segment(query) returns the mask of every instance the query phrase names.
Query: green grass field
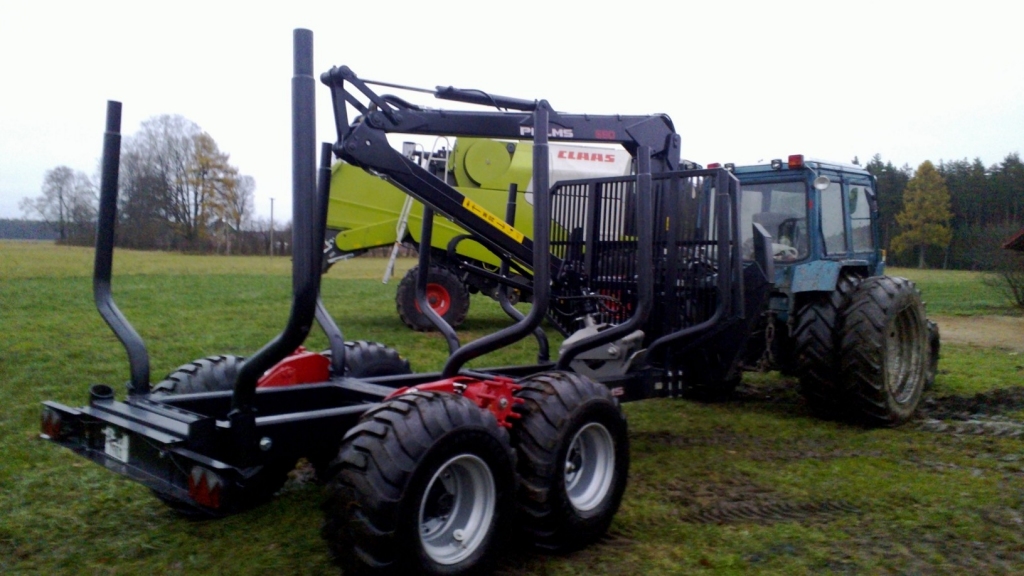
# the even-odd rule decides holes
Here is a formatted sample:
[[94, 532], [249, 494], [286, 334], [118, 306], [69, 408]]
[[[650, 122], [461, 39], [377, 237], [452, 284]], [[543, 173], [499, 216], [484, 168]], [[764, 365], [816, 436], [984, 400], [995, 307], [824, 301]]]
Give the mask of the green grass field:
[[[625, 405], [630, 424], [632, 463], [626, 498], [607, 538], [595, 545], [570, 555], [509, 554], [502, 563], [502, 574], [630, 574], [749, 573], [790, 574], [1019, 573], [1024, 571], [1024, 400], [1024, 357], [1004, 350], [944, 345], [938, 380], [925, 402], [925, 415], [942, 421], [916, 421], [896, 430], [868, 430], [812, 417], [796, 393], [794, 380], [774, 374], [747, 374], [737, 399], [717, 404], [657, 399]], [[0, 241], [0, 387], [0, 572], [7, 574], [335, 574], [319, 535], [321, 489], [309, 482], [290, 482], [272, 503], [226, 520], [195, 522], [176, 517], [143, 488], [37, 437], [42, 400], [83, 405], [89, 384], [108, 383], [122, 391], [129, 374], [124, 351], [96, 313], [91, 296], [91, 250]], [[288, 314], [291, 263], [285, 258], [184, 256], [175, 254], [118, 251], [115, 262], [114, 293], [119, 305], [148, 344], [154, 380], [194, 358], [217, 353], [250, 354], [280, 331]], [[386, 287], [379, 282], [385, 261], [356, 259], [336, 266], [323, 280], [323, 299], [349, 339], [379, 340], [399, 349], [418, 370], [439, 369], [447, 355], [440, 336], [410, 332], [399, 322], [393, 305], [396, 280]], [[918, 281], [932, 312], [961, 315], [1008, 313], [1007, 304], [973, 273], [897, 271]], [[509, 323], [493, 302], [476, 297], [462, 336], [470, 340]], [[532, 362], [537, 348], [528, 340], [477, 362], [478, 366]], [[315, 333], [310, 348], [325, 347], [324, 336]], [[412, 261], [400, 261], [399, 278]], [[968, 400], [981, 391], [983, 403]]]

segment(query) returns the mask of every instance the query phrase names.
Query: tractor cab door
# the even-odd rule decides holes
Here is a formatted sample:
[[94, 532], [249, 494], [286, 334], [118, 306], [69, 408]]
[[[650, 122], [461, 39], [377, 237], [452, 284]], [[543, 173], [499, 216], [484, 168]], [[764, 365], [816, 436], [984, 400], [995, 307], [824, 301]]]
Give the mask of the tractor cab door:
[[820, 217], [820, 225], [822, 249], [822, 257], [831, 260], [865, 260], [873, 269], [879, 262], [877, 247], [877, 206], [875, 199], [873, 186], [869, 179], [859, 175], [839, 174], [828, 174], [826, 186], [824, 179], [819, 179]]

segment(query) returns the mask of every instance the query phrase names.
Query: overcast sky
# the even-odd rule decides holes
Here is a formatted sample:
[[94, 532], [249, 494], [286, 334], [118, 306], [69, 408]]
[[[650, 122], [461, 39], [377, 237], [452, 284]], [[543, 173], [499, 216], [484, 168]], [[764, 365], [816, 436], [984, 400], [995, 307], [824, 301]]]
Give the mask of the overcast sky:
[[[211, 135], [241, 171], [256, 178], [256, 211], [266, 218], [273, 196], [277, 220], [290, 211], [290, 92], [292, 28], [314, 30], [316, 72], [347, 63], [360, 77], [426, 87], [451, 85], [530, 99], [546, 98], [556, 110], [583, 113], [669, 113], [682, 137], [684, 157], [699, 162], [752, 162], [799, 153], [833, 160], [869, 159], [875, 152], [898, 165], [979, 157], [988, 166], [1024, 148], [1024, 5], [1013, 2], [888, 2], [560, 1], [310, 2], [67, 2], [0, 1], [0, 218], [20, 217], [19, 199], [39, 194], [45, 171], [60, 165], [96, 174], [107, 98], [124, 101], [123, 134], [134, 134], [142, 120], [160, 114], [182, 114]], [[319, 140], [334, 140], [327, 88], [318, 91]], [[415, 102], [438, 107], [443, 103], [421, 94]]]

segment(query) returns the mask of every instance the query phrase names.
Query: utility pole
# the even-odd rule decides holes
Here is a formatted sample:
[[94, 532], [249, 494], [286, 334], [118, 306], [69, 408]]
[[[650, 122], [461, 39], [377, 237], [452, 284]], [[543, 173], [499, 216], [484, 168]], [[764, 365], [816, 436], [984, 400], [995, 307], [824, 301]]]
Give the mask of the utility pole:
[[272, 196], [270, 199], [271, 206], [270, 215], [270, 255], [273, 256], [274, 254], [274, 221], [273, 217], [274, 209], [274, 199]]

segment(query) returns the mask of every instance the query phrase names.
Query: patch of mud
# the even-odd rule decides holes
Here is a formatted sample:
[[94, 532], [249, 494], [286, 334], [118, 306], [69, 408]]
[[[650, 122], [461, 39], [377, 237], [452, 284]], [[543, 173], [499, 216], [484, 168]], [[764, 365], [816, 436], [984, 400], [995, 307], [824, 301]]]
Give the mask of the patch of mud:
[[758, 484], [744, 477], [735, 477], [711, 483], [697, 483], [679, 480], [670, 484], [667, 492], [671, 500], [683, 507], [679, 514], [679, 521], [698, 524], [752, 523], [760, 525], [791, 521], [826, 520], [839, 515], [859, 512], [856, 507], [842, 500], [818, 500], [806, 501], [790, 499], [773, 489]]
[[785, 379], [777, 383], [753, 385], [739, 384], [729, 402], [743, 404], [749, 403], [768, 404], [802, 404], [803, 400], [799, 392], [796, 382], [789, 379]]
[[1007, 416], [1004, 414], [1024, 410], [1024, 387], [1011, 387], [978, 393], [972, 396], [925, 397], [918, 409], [918, 429], [922, 431], [960, 435], [987, 436], [1013, 438], [1024, 438], [1024, 422]]
[[978, 393], [973, 396], [957, 396], [927, 397], [923, 399], [918, 409], [918, 413], [923, 419], [946, 420], [970, 420], [1017, 411], [1024, 410], [1024, 387], [1016, 386], [1007, 388], [996, 389]]

